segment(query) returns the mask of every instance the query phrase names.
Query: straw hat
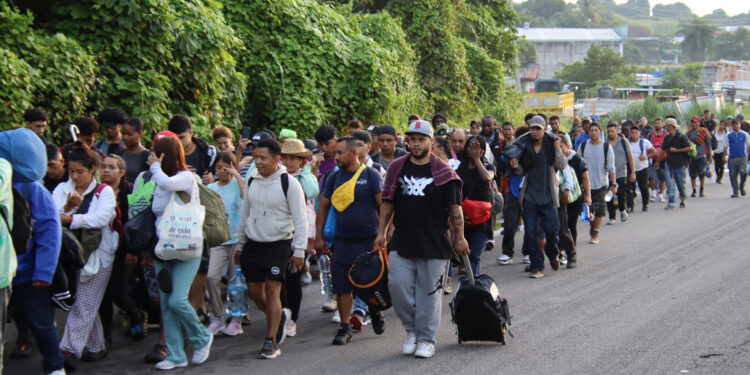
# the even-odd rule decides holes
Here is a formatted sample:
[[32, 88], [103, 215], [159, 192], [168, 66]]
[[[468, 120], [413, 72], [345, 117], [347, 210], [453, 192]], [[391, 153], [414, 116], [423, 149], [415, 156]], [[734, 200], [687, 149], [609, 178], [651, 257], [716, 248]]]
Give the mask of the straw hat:
[[281, 150], [281, 155], [290, 155], [304, 158], [308, 158], [312, 157], [312, 152], [305, 148], [304, 144], [301, 140], [297, 139], [288, 138], [283, 142]]

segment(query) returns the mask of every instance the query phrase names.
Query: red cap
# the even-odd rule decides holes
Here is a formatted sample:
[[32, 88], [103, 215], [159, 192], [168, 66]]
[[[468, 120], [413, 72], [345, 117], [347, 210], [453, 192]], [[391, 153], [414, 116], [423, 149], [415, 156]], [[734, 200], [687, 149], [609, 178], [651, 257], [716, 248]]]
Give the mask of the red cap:
[[700, 118], [698, 116], [694, 116], [691, 118], [691, 122], [700, 122]]
[[159, 132], [155, 136], [152, 145], [152, 151], [153, 149], [153, 144], [155, 144], [157, 140], [162, 138], [165, 137], [173, 137], [179, 140], [179, 138], [175, 133], [168, 130], [167, 130]]

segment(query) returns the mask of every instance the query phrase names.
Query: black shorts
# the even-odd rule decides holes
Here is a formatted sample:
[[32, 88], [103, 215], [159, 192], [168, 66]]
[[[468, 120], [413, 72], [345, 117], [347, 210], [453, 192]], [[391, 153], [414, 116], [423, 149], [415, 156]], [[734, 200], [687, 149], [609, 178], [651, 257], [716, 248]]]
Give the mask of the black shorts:
[[705, 177], [706, 173], [707, 159], [705, 158], [693, 158], [690, 164], [688, 169], [690, 178]]
[[290, 253], [292, 245], [292, 239], [273, 242], [257, 242], [249, 240], [245, 244], [241, 253], [240, 260], [241, 269], [244, 277], [247, 282], [263, 282], [267, 280], [284, 281], [288, 261], [290, 257]]
[[331, 271], [333, 291], [334, 294], [349, 294], [353, 292], [353, 287], [348, 277], [348, 273], [354, 262], [359, 255], [372, 250], [374, 239], [369, 239], [361, 241], [343, 241], [337, 238], [334, 242], [332, 250], [333, 254], [332, 256]]
[[592, 205], [591, 210], [594, 217], [604, 217], [606, 214], [606, 206], [605, 197], [608, 190], [605, 186], [605, 188], [591, 190]]

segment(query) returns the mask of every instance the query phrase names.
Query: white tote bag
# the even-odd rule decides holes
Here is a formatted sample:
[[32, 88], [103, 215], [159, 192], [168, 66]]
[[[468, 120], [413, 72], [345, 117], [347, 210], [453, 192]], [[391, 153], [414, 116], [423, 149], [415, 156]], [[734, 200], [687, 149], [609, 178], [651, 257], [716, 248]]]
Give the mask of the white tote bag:
[[198, 202], [199, 193], [197, 185], [194, 184], [190, 202], [183, 205], [181, 200], [178, 201], [176, 192], [173, 192], [157, 227], [157, 233], [159, 240], [155, 249], [155, 255], [162, 260], [176, 260], [187, 261], [195, 259], [202, 255], [203, 242], [204, 238], [203, 231], [203, 223], [205, 216], [205, 207]]

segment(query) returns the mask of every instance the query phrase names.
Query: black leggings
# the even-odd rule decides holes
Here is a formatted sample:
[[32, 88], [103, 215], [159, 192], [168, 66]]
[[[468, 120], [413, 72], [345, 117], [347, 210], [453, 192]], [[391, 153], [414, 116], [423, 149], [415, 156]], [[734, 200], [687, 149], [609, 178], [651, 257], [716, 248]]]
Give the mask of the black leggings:
[[[284, 284], [284, 289], [281, 294], [281, 298], [282, 306], [288, 308], [293, 312], [291, 318], [295, 323], [298, 319], [302, 298], [302, 288], [301, 277], [303, 273], [302, 270], [297, 270], [295, 273], [287, 272]], [[307, 259], [307, 253], [304, 258]]]
[[583, 203], [583, 195], [576, 201], [568, 204], [567, 209], [567, 225], [571, 235], [574, 246], [577, 240], [577, 226]]
[[642, 204], [643, 207], [647, 207], [649, 200], [648, 170], [648, 168], [644, 168], [643, 170], [636, 172], [636, 182], [632, 183], [628, 182], [627, 203], [627, 207], [632, 210], [634, 207], [634, 201], [636, 194], [636, 184], [637, 183], [641, 194]]
[[101, 303], [99, 310], [99, 314], [105, 336], [111, 336], [112, 327], [113, 309], [112, 303], [114, 303], [127, 314], [131, 326], [142, 323], [142, 317], [141, 313], [129, 292], [129, 286], [135, 267], [129, 267], [125, 265], [125, 260], [126, 252], [122, 249], [117, 250], [113, 263], [113, 267], [108, 286]]
[[723, 151], [722, 153], [714, 155], [714, 164], [716, 176], [716, 180], [719, 181], [723, 178], [726, 161], [724, 155]]

